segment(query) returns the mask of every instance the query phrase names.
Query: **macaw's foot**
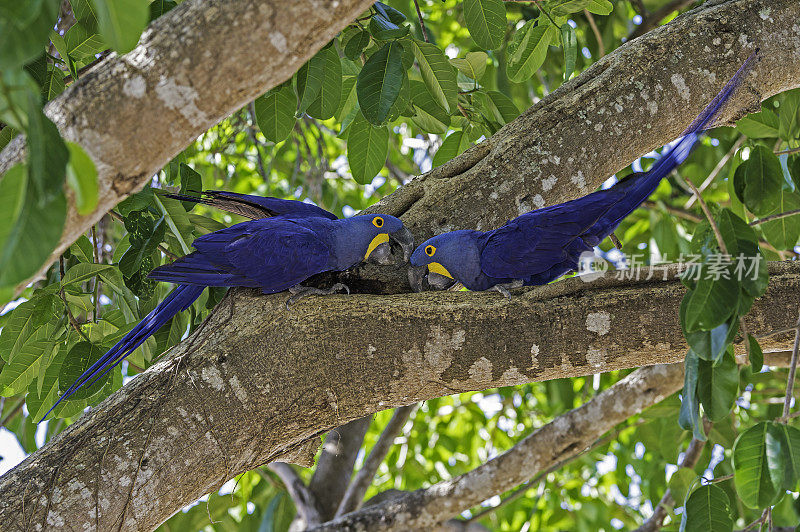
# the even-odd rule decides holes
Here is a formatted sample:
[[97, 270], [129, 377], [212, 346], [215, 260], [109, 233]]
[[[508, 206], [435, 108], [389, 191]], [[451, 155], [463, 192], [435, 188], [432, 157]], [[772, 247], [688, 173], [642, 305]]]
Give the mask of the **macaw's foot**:
[[499, 284], [493, 286], [488, 290], [494, 290], [500, 292], [507, 299], [511, 300], [511, 293], [508, 291], [511, 289], [521, 288], [523, 285], [523, 280], [518, 279], [509, 283]]
[[337, 283], [328, 289], [321, 289], [313, 287], [308, 287], [299, 285], [289, 288], [289, 292], [293, 295], [286, 300], [286, 307], [289, 311], [290, 306], [307, 296], [312, 295], [330, 295], [335, 293], [345, 291], [349, 296], [350, 292], [349, 287], [341, 283]]

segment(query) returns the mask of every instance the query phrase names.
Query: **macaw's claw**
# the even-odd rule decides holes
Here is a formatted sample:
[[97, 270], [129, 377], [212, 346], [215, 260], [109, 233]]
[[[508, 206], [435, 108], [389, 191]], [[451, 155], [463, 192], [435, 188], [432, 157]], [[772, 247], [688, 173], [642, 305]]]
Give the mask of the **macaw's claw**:
[[489, 289], [494, 290], [500, 292], [506, 299], [511, 300], [511, 293], [508, 291], [511, 289], [521, 288], [523, 285], [523, 280], [519, 279], [513, 281], [509, 283], [495, 285]]
[[328, 289], [322, 289], [298, 285], [297, 285], [288, 289], [292, 296], [286, 300], [286, 307], [288, 311], [292, 305], [293, 305], [305, 297], [311, 295], [330, 295], [335, 293], [345, 291], [349, 296], [350, 292], [349, 287], [341, 283], [337, 283]]

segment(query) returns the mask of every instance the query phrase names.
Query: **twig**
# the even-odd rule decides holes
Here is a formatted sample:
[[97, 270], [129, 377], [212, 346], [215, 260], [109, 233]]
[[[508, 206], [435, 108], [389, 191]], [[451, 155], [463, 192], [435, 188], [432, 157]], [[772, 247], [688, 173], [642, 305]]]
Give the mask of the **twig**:
[[724, 255], [728, 255], [728, 251], [723, 239], [720, 231], [704, 200], [702, 198], [700, 193], [692, 182], [688, 179], [684, 181], [691, 189], [697, 198], [701, 208], [710, 224], [718, 242], [720, 249]]
[[[670, 490], [668, 488], [655, 508], [653, 515], [649, 518], [639, 527], [633, 532], [655, 532], [661, 529], [668, 512], [667, 507], [674, 505], [675, 502]], [[701, 455], [706, 441], [703, 441], [693, 438], [688, 446], [679, 468], [694, 468]], [[703, 419], [705, 434], [710, 433], [711, 424], [706, 418]]]
[[414, 0], [414, 3], [418, 17], [424, 41], [426, 42], [430, 42], [427, 33], [426, 29], [421, 12], [418, 2], [418, 0]]
[[[90, 341], [87, 335], [82, 330], [80, 325], [75, 318], [71, 311], [67, 302], [63, 286], [60, 287], [60, 296], [64, 304], [65, 310], [70, 324], [80, 336], [82, 336], [86, 341]], [[60, 275], [60, 281], [63, 281], [65, 270], [63, 255], [59, 257]]]
[[798, 320], [796, 324], [795, 336], [790, 366], [789, 371], [789, 375], [787, 380], [786, 393], [784, 401], [783, 413], [782, 417], [785, 418], [789, 415], [790, 405], [793, 393], [794, 381], [798, 358], [798, 351], [800, 347], [800, 316], [798, 316]]
[[[158, 249], [173, 261], [179, 259], [180, 257], [171, 252], [165, 247], [161, 244], [158, 244], [157, 247]], [[120, 214], [113, 210], [110, 210], [109, 213], [111, 217], [119, 221], [124, 223], [124, 219]]]
[[[724, 167], [728, 161], [735, 153], [742, 144], [745, 138], [744, 136], [740, 136], [730, 149], [725, 155], [717, 164], [708, 176], [699, 187], [699, 191], [702, 192], [712, 183], [719, 173]], [[695, 196], [691, 196], [684, 206], [685, 209], [689, 209], [694, 204]]]
[[249, 136], [255, 147], [259, 172], [266, 184], [268, 182], [269, 178], [265, 171], [261, 149], [261, 144], [258, 139], [253, 127], [256, 123], [256, 116], [254, 102], [251, 102], [248, 106], [248, 110], [252, 124], [252, 125], [246, 128]]
[[754, 226], [764, 223], [787, 217], [795, 215], [800, 214], [800, 208], [795, 210], [788, 211], [769, 216], [756, 220], [750, 222], [749, 225]]
[[354, 476], [341, 501], [334, 517], [338, 517], [345, 514], [359, 509], [363, 503], [364, 494], [371, 483], [380, 465], [393, 445], [396, 437], [402, 429], [416, 405], [410, 405], [397, 408], [365, 460], [363, 466]]
[[[100, 278], [98, 274], [94, 278], [93, 296], [94, 308], [92, 321], [96, 323], [99, 316], [99, 307], [100, 309], [99, 296]], [[100, 264], [98, 249], [99, 244], [96, 232], [96, 226], [92, 225], [91, 230], [94, 264]]]
[[631, 32], [627, 38], [628, 42], [648, 32], [659, 24], [661, 20], [673, 12], [685, 8], [696, 0], [673, 0], [673, 1], [659, 9], [651, 14], [640, 13], [643, 18], [642, 23]]
[[797, 148], [794, 148], [773, 152], [777, 155], [787, 154], [791, 154], [800, 152], [800, 147], [795, 147]]
[[22, 408], [25, 402], [23, 397], [11, 411], [6, 414], [0, 421], [0, 427], [5, 427], [12, 417], [16, 415]]
[[613, 244], [618, 250], [622, 251], [622, 244], [621, 242], [614, 232], [612, 232], [609, 236], [609, 237]]
[[593, 16], [587, 9], [584, 9], [584, 14], [587, 19], [596, 39], [598, 45], [599, 57], [603, 57], [605, 54], [604, 43], [600, 32], [597, 26]]
[[544, 13], [551, 22], [557, 29], [559, 27], [548, 11], [543, 8], [540, 3], [540, 0], [534, 0], [534, 2], [539, 10], [540, 12]]

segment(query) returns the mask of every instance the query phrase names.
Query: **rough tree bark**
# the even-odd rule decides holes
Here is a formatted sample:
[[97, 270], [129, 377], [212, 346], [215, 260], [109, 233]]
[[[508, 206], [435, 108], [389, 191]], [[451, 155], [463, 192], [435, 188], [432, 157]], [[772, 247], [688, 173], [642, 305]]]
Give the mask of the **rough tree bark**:
[[[137, 47], [123, 57], [113, 53], [46, 106], [45, 111], [66, 139], [81, 144], [97, 165], [100, 189], [98, 207], [86, 216], [79, 216], [72, 201], [61, 242], [41, 269], [39, 275], [74, 241], [120, 201], [143, 186], [163, 166], [203, 132], [268, 90], [288, 79], [312, 56], [344, 27], [372, 4], [371, 0], [341, 0], [334, 2], [307, 0], [280, 2], [273, 0], [187, 0], [155, 21], [143, 34]], [[0, 153], [0, 174], [25, 157], [25, 139], [20, 135]], [[27, 282], [19, 286], [17, 294], [26, 286]]]
[[[63, 526], [149, 530], [185, 505], [239, 473], [278, 459], [309, 463], [316, 435], [377, 410], [453, 393], [681, 360], [686, 348], [676, 319], [683, 288], [677, 280], [586, 284], [576, 280], [525, 292], [508, 303], [497, 294], [457, 293], [338, 297], [305, 300], [286, 313], [282, 296], [258, 296], [242, 290], [230, 294], [206, 323], [163, 361], [133, 380], [0, 480], [0, 520], [7, 529]], [[392, 195], [375, 209], [401, 215], [419, 239], [439, 231], [464, 227], [490, 228], [526, 209], [580, 196], [638, 156], [672, 139], [719, 89], [756, 45], [761, 47], [762, 59], [725, 113], [722, 122], [740, 116], [762, 99], [800, 84], [800, 5], [794, 0], [729, 0], [708, 2], [695, 11], [624, 46], [538, 104], [492, 138]], [[800, 269], [794, 264], [773, 265], [770, 289], [748, 319], [748, 328], [756, 334], [793, 325], [800, 285]], [[377, 274], [364, 286], [377, 290], [402, 290], [399, 274], [383, 283]], [[777, 336], [764, 342], [767, 349], [788, 349], [789, 336]], [[352, 278], [373, 276], [373, 270], [361, 269]], [[77, 223], [76, 234], [89, 227]]]

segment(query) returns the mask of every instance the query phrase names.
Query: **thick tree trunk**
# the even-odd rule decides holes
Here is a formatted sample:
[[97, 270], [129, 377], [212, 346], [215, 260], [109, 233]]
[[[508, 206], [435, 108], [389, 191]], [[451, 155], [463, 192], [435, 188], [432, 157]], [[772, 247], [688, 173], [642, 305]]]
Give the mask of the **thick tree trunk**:
[[[684, 288], [678, 280], [631, 282], [607, 281], [588, 284], [576, 279], [525, 292], [509, 301], [494, 293], [447, 292], [394, 296], [334, 296], [305, 300], [286, 312], [283, 294], [259, 297], [239, 290], [227, 297], [199, 331], [172, 351], [170, 357], [136, 378], [2, 478], [0, 485], [0, 520], [9, 531], [35, 524], [139, 530], [151, 529], [187, 503], [216, 488], [235, 475], [274, 460], [309, 462], [316, 447], [303, 444], [325, 431], [373, 412], [448, 394], [683, 360], [686, 349], [676, 317]], [[800, 267], [795, 263], [772, 263], [770, 288], [748, 318], [748, 329], [757, 335], [794, 325], [796, 302], [800, 296]], [[787, 349], [792, 339], [786, 334], [763, 340], [765, 350]], [[597, 424], [605, 412], [596, 409]]]
[[[278, 459], [309, 463], [322, 432], [373, 412], [447, 394], [682, 360], [686, 348], [677, 321], [677, 308], [684, 291], [678, 280], [660, 281], [582, 283], [579, 279], [528, 291], [508, 302], [496, 294], [450, 293], [391, 296], [363, 295], [308, 299], [286, 312], [282, 296], [258, 296], [240, 290], [228, 296], [209, 320], [166, 359], [132, 381], [0, 480], [0, 517], [4, 530], [44, 527], [151, 529], [182, 507], [236, 474]], [[522, 115], [490, 139], [392, 195], [374, 209], [401, 215], [419, 238], [453, 228], [491, 228], [525, 210], [583, 195], [636, 157], [672, 139], [711, 98], [757, 45], [762, 58], [723, 115], [723, 121], [739, 116], [768, 96], [800, 84], [800, 4], [795, 0], [712, 0], [693, 12], [620, 48]], [[120, 167], [103, 171], [103, 188], [115, 197], [104, 204], [104, 209], [135, 188], [129, 176], [151, 173], [209, 124], [190, 119], [195, 110], [185, 102], [172, 112], [181, 127], [162, 123], [158, 114], [170, 111], [164, 101], [154, 107], [147, 97], [136, 108], [135, 127], [111, 117], [114, 127], [99, 135], [99, 147], [112, 134], [127, 138], [170, 125], [169, 149], [139, 150], [135, 143], [115, 144], [117, 152], [86, 146], [91, 154]], [[224, 55], [217, 66], [225, 75], [204, 71], [189, 101], [211, 122], [241, 105], [224, 89], [240, 77], [257, 76], [245, 60], [263, 61], [267, 58], [231, 54], [230, 42], [219, 39], [209, 58]], [[795, 264], [775, 264], [768, 294], [757, 302], [747, 324], [757, 334], [793, 325], [800, 288], [800, 268]], [[149, 42], [164, 46], [154, 30], [133, 53], [97, 70], [104, 84], [71, 91], [61, 102], [105, 100], [104, 86], [124, 88], [130, 60], [142, 61], [137, 68], [161, 72], [163, 61], [184, 73], [181, 59], [192, 51], [149, 56]], [[230, 24], [215, 25], [228, 4], [241, 7], [238, 17], [266, 2], [208, 2], [192, 21], [175, 26], [184, 38], [202, 41], [228, 35]], [[402, 291], [403, 269], [360, 269], [349, 276], [369, 291]], [[345, 23], [361, 8], [339, 1], [337, 11], [324, 16], [326, 32], [313, 29], [312, 45], [322, 44]], [[295, 23], [314, 28], [301, 16], [264, 29], [245, 15], [242, 32], [269, 38], [271, 27], [289, 33]], [[94, 218], [70, 221], [63, 245], [88, 228]], [[786, 334], [765, 340], [766, 349], [787, 349], [791, 340]], [[271, 83], [264, 83], [236, 93], [246, 102]], [[286, 78], [302, 59], [269, 79]], [[180, 87], [189, 81], [165, 72]], [[64, 132], [67, 120], [53, 114]], [[94, 142], [89, 134], [69, 138]], [[188, 0], [182, 9], [200, 9]]]

